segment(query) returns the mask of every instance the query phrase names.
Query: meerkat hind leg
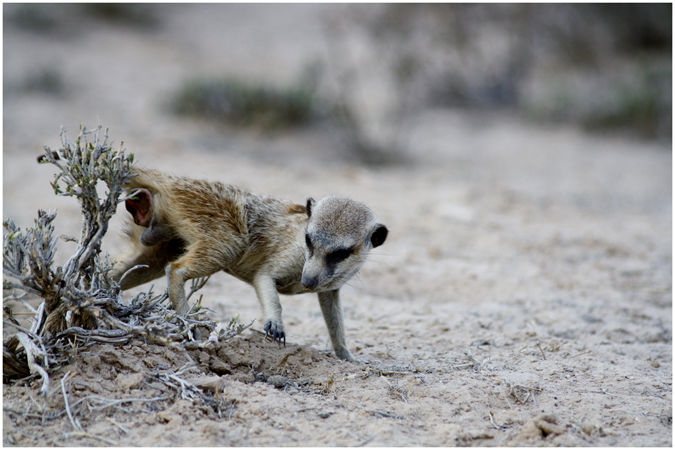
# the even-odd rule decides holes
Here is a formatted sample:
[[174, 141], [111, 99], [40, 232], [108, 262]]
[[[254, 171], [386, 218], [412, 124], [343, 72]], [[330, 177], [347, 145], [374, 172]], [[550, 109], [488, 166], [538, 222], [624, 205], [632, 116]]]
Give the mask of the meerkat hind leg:
[[191, 279], [209, 276], [222, 268], [208, 263], [208, 258], [209, 252], [199, 247], [190, 247], [180, 258], [166, 266], [166, 273], [169, 296], [173, 306], [177, 313], [182, 315], [187, 313], [189, 310], [184, 286], [186, 281]]
[[185, 276], [185, 270], [180, 268], [176, 268], [174, 263], [167, 265], [165, 270], [167, 279], [169, 297], [177, 314], [183, 315], [188, 312], [187, 300], [184, 287], [186, 279]]
[[349, 361], [355, 361], [346, 345], [344, 333], [343, 316], [338, 289], [330, 291], [318, 293], [318, 297], [323, 316], [327, 326], [333, 347], [338, 358]]

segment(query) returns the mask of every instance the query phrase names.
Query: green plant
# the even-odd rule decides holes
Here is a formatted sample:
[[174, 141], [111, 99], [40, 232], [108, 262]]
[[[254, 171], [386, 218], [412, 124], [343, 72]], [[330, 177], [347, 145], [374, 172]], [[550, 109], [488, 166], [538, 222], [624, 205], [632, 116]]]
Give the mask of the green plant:
[[186, 82], [178, 91], [171, 102], [171, 108], [176, 114], [192, 115], [225, 122], [238, 126], [258, 126], [265, 129], [285, 128], [305, 125], [318, 117], [318, 101], [313, 88], [303, 84], [288, 88], [277, 88], [232, 78], [219, 80], [194, 80]]

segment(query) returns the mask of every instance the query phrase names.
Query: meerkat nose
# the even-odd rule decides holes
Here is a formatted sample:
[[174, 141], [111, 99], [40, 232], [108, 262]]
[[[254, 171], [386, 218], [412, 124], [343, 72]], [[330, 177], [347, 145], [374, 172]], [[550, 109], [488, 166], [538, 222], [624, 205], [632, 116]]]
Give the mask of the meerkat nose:
[[310, 278], [310, 277], [303, 276], [301, 280], [302, 285], [307, 288], [309, 289], [313, 289], [317, 287], [318, 283], [318, 277], [314, 277]]

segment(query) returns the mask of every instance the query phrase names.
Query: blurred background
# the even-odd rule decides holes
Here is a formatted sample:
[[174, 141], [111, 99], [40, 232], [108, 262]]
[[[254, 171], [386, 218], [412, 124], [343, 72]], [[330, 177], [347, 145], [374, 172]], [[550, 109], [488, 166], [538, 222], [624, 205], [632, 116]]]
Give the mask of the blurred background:
[[671, 4], [519, 4], [305, 5], [219, 4], [8, 4], [4, 4], [4, 216], [15, 217], [20, 225], [31, 224], [37, 207], [61, 209], [68, 228], [79, 229], [77, 203], [51, 195], [49, 169], [34, 163], [43, 145], [58, 146], [61, 125], [74, 137], [81, 125], [110, 127], [112, 139], [136, 154], [138, 163], [185, 175], [217, 179], [301, 202], [310, 195], [342, 194], [372, 202], [384, 218], [406, 220], [400, 226], [419, 230], [419, 214], [466, 224], [479, 220], [479, 211], [493, 211], [521, 198], [541, 209], [560, 204], [607, 215], [613, 211], [670, 214], [671, 195], [672, 71]]
[[[670, 145], [672, 127], [672, 33], [670, 4], [490, 5], [486, 4], [346, 5], [182, 5], [98, 4], [4, 4], [4, 52], [5, 144], [11, 147], [18, 136], [48, 130], [51, 137], [61, 124], [76, 130], [81, 121], [93, 127], [98, 120], [126, 138], [143, 135], [150, 141], [171, 136], [167, 128], [199, 129], [200, 139], [188, 138], [189, 146], [228, 149], [234, 136], [250, 135], [275, 141], [293, 134], [305, 140], [320, 139], [323, 148], [304, 152], [302, 156], [352, 161], [372, 165], [406, 162], [420, 158], [419, 136], [440, 111], [467, 112], [479, 123], [484, 114], [501, 114], [548, 126], [571, 125], [597, 133], [617, 133]], [[253, 156], [285, 161], [289, 154], [270, 147], [245, 150]]]

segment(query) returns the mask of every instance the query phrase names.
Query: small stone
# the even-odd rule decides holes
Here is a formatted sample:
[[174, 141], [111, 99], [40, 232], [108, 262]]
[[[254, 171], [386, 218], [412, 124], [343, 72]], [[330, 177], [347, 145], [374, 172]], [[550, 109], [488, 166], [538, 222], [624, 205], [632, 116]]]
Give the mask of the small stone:
[[255, 376], [255, 375], [249, 372], [235, 372], [230, 375], [230, 380], [234, 381], [247, 384], [252, 383], [256, 381]]
[[144, 373], [136, 373], [128, 374], [120, 373], [115, 380], [115, 385], [122, 388], [126, 391], [129, 391], [138, 388], [142, 383], [144, 379]]
[[212, 357], [209, 361], [210, 370], [219, 375], [231, 374], [232, 372], [231, 367], [226, 363], [220, 359], [216, 357]]
[[289, 380], [285, 377], [280, 375], [273, 375], [267, 378], [267, 383], [272, 384], [275, 388], [280, 389], [281, 389], [285, 387], [289, 384]]
[[92, 352], [87, 352], [82, 354], [82, 357], [83, 361], [92, 366], [95, 367], [99, 366], [101, 363], [101, 359], [99, 356]]
[[215, 393], [218, 392], [223, 392], [224, 388], [224, 382], [223, 378], [219, 376], [202, 376], [192, 379], [188, 380], [197, 387], [203, 390]]

